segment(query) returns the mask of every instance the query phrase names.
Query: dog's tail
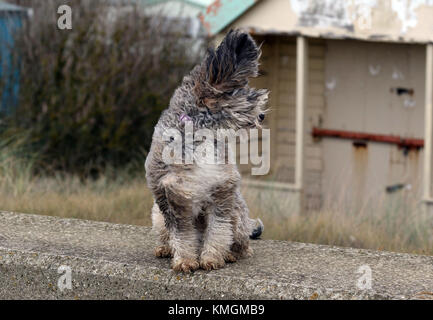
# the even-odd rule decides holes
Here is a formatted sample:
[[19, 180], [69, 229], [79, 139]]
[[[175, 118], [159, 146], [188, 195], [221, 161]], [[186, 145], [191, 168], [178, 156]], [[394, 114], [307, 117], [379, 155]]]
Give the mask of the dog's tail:
[[260, 218], [256, 219], [249, 219], [249, 220], [251, 227], [250, 239], [257, 239], [260, 237], [264, 230], [264, 225]]

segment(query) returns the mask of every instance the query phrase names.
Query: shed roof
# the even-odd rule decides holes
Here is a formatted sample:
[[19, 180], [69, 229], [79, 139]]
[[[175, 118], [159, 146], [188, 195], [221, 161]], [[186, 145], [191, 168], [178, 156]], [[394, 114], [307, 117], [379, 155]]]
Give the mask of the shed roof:
[[395, 0], [389, 1], [369, 0], [237, 0], [216, 0], [207, 8], [201, 11], [200, 20], [210, 36], [216, 35], [229, 27], [246, 29], [257, 34], [301, 34], [309, 37], [338, 38], [342, 39], [347, 38], [374, 41], [381, 41], [426, 43], [433, 42], [433, 0]]
[[142, 3], [146, 5], [158, 4], [170, 1], [179, 1], [203, 9], [210, 5], [213, 1], [214, 0], [141, 0]]
[[200, 18], [209, 35], [213, 35], [217, 34], [247, 11], [250, 7], [254, 5], [257, 0], [240, 0], [236, 1], [228, 0], [218, 0], [211, 3], [207, 8], [202, 11]]

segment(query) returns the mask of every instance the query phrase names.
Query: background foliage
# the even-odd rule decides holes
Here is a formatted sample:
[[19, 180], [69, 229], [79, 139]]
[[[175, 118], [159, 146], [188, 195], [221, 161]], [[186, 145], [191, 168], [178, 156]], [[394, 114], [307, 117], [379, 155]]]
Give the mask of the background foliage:
[[186, 37], [183, 25], [160, 17], [146, 17], [138, 7], [131, 6], [114, 9], [101, 0], [93, 1], [80, 0], [68, 1], [73, 11], [73, 30], [61, 30], [57, 29], [57, 9], [64, 1], [16, 0], [17, 4], [33, 8], [33, 17], [27, 21], [17, 39], [14, 51], [16, 67], [21, 69], [19, 105], [11, 115], [2, 115], [1, 136], [8, 139], [14, 136], [26, 136], [24, 149], [38, 156], [34, 164], [36, 169], [55, 171], [59, 170], [83, 174], [96, 173], [107, 166], [122, 167], [138, 160], [142, 169], [142, 159], [149, 147], [154, 126], [162, 110], [167, 107], [172, 93], [183, 77], [197, 62], [201, 52], [200, 41]]

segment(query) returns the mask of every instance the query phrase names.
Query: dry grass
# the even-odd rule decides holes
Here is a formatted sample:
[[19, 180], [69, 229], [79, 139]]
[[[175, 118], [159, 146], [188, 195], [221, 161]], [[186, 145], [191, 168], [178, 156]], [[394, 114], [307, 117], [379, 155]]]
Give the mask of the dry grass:
[[23, 190], [14, 193], [2, 192], [0, 196], [1, 210], [75, 218], [129, 224], [150, 225], [150, 211], [152, 204], [152, 199], [143, 179], [134, 179], [128, 183], [113, 181], [107, 181], [103, 178], [96, 181], [88, 181], [80, 182], [77, 178], [65, 177], [61, 178], [36, 178]]
[[249, 197], [249, 189], [244, 190], [253, 217], [260, 216], [265, 225], [265, 233], [264, 238], [323, 244], [370, 249], [421, 254], [433, 255], [433, 219], [419, 200], [420, 198], [409, 192], [392, 195], [380, 195], [364, 204], [362, 208], [355, 210], [351, 204], [338, 202], [326, 206], [322, 210], [308, 213], [303, 216], [290, 215], [289, 210], [282, 210], [277, 201], [270, 201], [266, 211], [262, 210], [263, 205], [258, 202], [257, 197]]
[[[260, 216], [266, 227], [264, 238], [346, 246], [433, 255], [432, 219], [421, 210], [421, 206], [409, 197], [397, 197], [393, 199], [381, 200], [371, 203], [360, 210], [352, 210], [339, 204], [305, 216], [288, 216], [288, 210], [278, 209], [277, 200], [282, 196], [277, 196], [271, 201], [276, 205], [267, 205], [266, 210], [260, 209], [264, 206], [250, 190], [243, 189], [253, 216]], [[69, 176], [45, 177], [35, 177], [31, 175], [31, 161], [13, 159], [4, 148], [0, 154], [0, 206], [1, 210], [86, 219], [128, 224], [150, 225], [150, 211], [152, 203], [151, 195], [146, 186], [144, 176], [132, 177], [125, 173], [110, 173], [100, 179], [81, 181], [77, 178]]]
[[14, 147], [10, 148], [4, 140], [0, 145], [0, 210], [48, 215], [129, 224], [150, 225], [150, 211], [152, 204], [151, 194], [146, 186], [144, 175], [132, 177], [124, 172], [118, 173], [107, 171], [106, 175], [96, 180], [89, 179], [84, 181], [74, 176], [67, 175], [49, 176], [32, 176], [32, 159], [28, 157], [24, 158], [19, 156], [20, 152]]

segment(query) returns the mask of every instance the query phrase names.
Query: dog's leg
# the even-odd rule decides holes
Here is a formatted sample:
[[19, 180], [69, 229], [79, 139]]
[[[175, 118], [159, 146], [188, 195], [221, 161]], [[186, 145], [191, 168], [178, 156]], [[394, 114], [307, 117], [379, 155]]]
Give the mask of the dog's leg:
[[167, 258], [172, 256], [172, 251], [169, 244], [169, 240], [170, 234], [166, 227], [164, 217], [161, 212], [158, 205], [155, 202], [152, 209], [152, 228], [154, 232], [158, 234], [160, 239], [161, 245], [155, 248], [155, 256], [162, 258]]
[[[192, 211], [193, 202], [187, 188], [180, 181], [176, 176], [169, 176], [163, 179], [162, 184], [165, 190], [165, 197], [158, 200], [163, 204], [159, 206], [163, 212], [165, 218], [166, 226], [169, 232], [169, 237], [168, 241], [173, 255], [172, 266], [173, 270], [187, 272], [193, 271], [199, 268], [198, 257], [199, 238], [197, 230], [195, 229], [193, 212]], [[162, 207], [166, 208], [165, 214]]]
[[193, 222], [191, 218], [182, 218], [177, 220], [176, 227], [170, 239], [170, 246], [173, 250], [174, 254], [173, 255], [172, 266], [173, 270], [178, 271], [188, 272], [196, 270], [199, 268], [198, 257], [198, 240], [197, 231], [195, 230]]
[[235, 222], [233, 226], [234, 230], [234, 240], [233, 244], [231, 248], [232, 254], [238, 259], [251, 256], [253, 252], [249, 244], [249, 239], [252, 231], [248, 208], [241, 194], [239, 189], [237, 189], [236, 192], [234, 208], [237, 213], [236, 216]]
[[213, 205], [208, 208], [208, 224], [203, 239], [203, 246], [200, 257], [200, 267], [206, 270], [218, 269], [224, 267], [225, 262], [234, 262], [236, 260], [231, 253], [230, 249], [233, 242], [233, 229], [232, 225], [233, 221], [233, 212], [234, 195], [233, 188], [228, 188], [224, 185], [215, 192], [215, 196], [213, 198]]

